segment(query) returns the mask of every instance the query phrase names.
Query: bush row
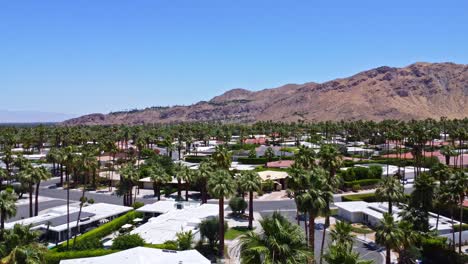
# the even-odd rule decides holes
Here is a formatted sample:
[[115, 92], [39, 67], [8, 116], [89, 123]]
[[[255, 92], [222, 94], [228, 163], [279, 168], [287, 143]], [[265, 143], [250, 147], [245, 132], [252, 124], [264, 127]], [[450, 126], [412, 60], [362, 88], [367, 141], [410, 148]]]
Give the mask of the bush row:
[[[119, 229], [122, 226], [130, 222], [134, 219], [142, 216], [142, 214], [133, 210], [121, 216], [92, 230], [81, 235], [76, 238], [76, 243], [80, 243], [80, 241], [90, 241], [103, 238], [104, 237]], [[55, 247], [52, 251], [62, 251], [66, 250], [66, 242]], [[71, 249], [73, 245], [73, 239], [70, 239], [69, 245]]]
[[361, 179], [363, 180], [348, 181], [344, 181], [343, 186], [343, 187], [347, 189], [351, 188], [356, 185], [358, 185], [361, 187], [369, 188], [370, 187], [376, 186], [380, 181], [380, 179]]
[[351, 167], [345, 170], [340, 171], [340, 175], [342, 176], [345, 181], [351, 181], [367, 179], [380, 179], [382, 176], [383, 170], [381, 166], [376, 165], [372, 165], [368, 168], [364, 167]]
[[94, 257], [107, 255], [113, 253], [118, 252], [118, 250], [117, 250], [116, 250], [94, 249], [96, 250], [73, 251], [63, 252], [56, 252], [50, 251], [46, 254], [45, 259], [45, 263], [52, 264], [59, 264], [61, 260], [70, 259], [83, 258], [90, 257]]
[[343, 202], [354, 201], [360, 201], [371, 202], [375, 202], [377, 201], [376, 197], [374, 193], [368, 193], [364, 194], [359, 194], [342, 196], [342, 200]]
[[197, 163], [199, 163], [208, 158], [208, 156], [186, 156], [185, 159], [186, 162]]
[[[239, 162], [243, 164], [258, 165], [265, 164], [270, 161], [268, 158], [262, 157], [251, 158], [247, 157], [240, 157], [236, 160]], [[270, 160], [273, 161], [286, 160], [290, 160], [294, 158], [292, 157], [282, 156], [284, 157], [274, 157]]]

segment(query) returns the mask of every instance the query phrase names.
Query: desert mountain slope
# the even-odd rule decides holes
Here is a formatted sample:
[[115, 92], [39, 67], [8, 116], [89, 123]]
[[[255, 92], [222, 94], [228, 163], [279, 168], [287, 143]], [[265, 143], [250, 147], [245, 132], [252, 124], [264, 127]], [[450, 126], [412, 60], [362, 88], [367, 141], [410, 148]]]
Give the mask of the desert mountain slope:
[[405, 120], [412, 119], [437, 118], [444, 116], [451, 118], [463, 118], [468, 117], [468, 65], [464, 65], [449, 63], [416, 63], [403, 68], [381, 67], [362, 72], [347, 78], [338, 79], [323, 83], [290, 84], [275, 88], [258, 91], [251, 91], [243, 89], [233, 89], [208, 101], [203, 101], [189, 106], [157, 107], [136, 111], [105, 114], [92, 114], [68, 120], [63, 123], [69, 125], [126, 124], [164, 123], [206, 121], [243, 122], [252, 122], [265, 120], [282, 121], [296, 121], [300, 119], [307, 121], [332, 120], [350, 120], [363, 119], [368, 120], [401, 119]]

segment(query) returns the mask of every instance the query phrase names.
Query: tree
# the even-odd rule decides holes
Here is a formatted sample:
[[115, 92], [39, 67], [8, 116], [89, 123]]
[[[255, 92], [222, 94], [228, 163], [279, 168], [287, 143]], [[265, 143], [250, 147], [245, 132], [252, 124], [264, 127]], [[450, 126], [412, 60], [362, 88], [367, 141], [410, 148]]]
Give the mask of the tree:
[[25, 225], [15, 224], [13, 228], [5, 231], [4, 235], [4, 239], [0, 245], [0, 259], [3, 258], [2, 263], [20, 264], [21, 263], [45, 263], [44, 257], [47, 252], [47, 248], [38, 242], [40, 233], [38, 231], [32, 230], [30, 225]]
[[297, 198], [298, 202], [302, 208], [306, 208], [309, 216], [309, 246], [313, 254], [315, 251], [315, 218], [321, 215], [325, 215], [328, 209], [327, 206], [327, 201], [330, 201], [332, 198], [332, 194], [330, 186], [326, 183], [325, 172], [322, 168], [314, 168], [308, 175], [309, 179], [308, 180], [307, 188], [304, 193], [300, 194]]
[[450, 165], [450, 158], [456, 156], [457, 156], [458, 153], [456, 151], [453, 146], [447, 145], [448, 146], [443, 146], [440, 151], [440, 153], [444, 156], [445, 160], [445, 165], [448, 166]]
[[33, 169], [32, 165], [28, 163], [28, 165], [21, 169], [19, 173], [18, 174], [18, 178], [20, 182], [26, 186], [27, 186], [29, 201], [29, 216], [33, 218], [33, 195], [35, 178], [33, 174]]
[[249, 226], [248, 224], [249, 229], [252, 229], [253, 225], [252, 226], [253, 220], [253, 192], [259, 191], [261, 188], [261, 179], [257, 172], [251, 171], [242, 171], [239, 179], [240, 187], [243, 191], [245, 191], [249, 193]]
[[160, 200], [161, 190], [161, 186], [171, 181], [172, 177], [168, 174], [167, 174], [165, 169], [160, 165], [156, 164], [151, 167], [151, 172], [150, 177], [153, 183], [153, 186], [154, 196], [157, 197], [158, 201]]
[[313, 254], [308, 250], [303, 233], [299, 226], [291, 223], [283, 216], [275, 211], [271, 217], [267, 217], [260, 221], [263, 232], [259, 234], [251, 231], [240, 237], [240, 253], [242, 264], [252, 264], [263, 263], [267, 264], [282, 263], [307, 263], [311, 258]]
[[384, 213], [383, 218], [380, 223], [378, 227], [375, 235], [376, 239], [376, 242], [386, 247], [386, 264], [391, 264], [391, 249], [397, 249], [400, 243], [403, 236], [402, 231], [398, 228], [398, 224], [394, 220], [393, 216], [389, 213]]
[[208, 181], [208, 188], [210, 193], [213, 197], [218, 198], [219, 204], [219, 217], [220, 221], [219, 228], [220, 239], [219, 248], [219, 256], [224, 256], [224, 234], [225, 232], [223, 222], [224, 224], [224, 198], [228, 198], [236, 193], [236, 186], [235, 182], [229, 172], [225, 170], [216, 170]]
[[193, 240], [194, 236], [191, 230], [190, 230], [186, 232], [183, 231], [176, 233], [176, 240], [178, 247], [179, 250], [188, 250], [192, 249]]
[[264, 157], [267, 158], [268, 161], [272, 161], [272, 160], [275, 156], [275, 152], [272, 147], [268, 147], [265, 151], [264, 153]]
[[224, 145], [220, 145], [216, 146], [216, 148], [214, 154], [213, 152], [212, 158], [218, 169], [220, 169], [229, 170], [232, 160], [231, 154], [228, 150]]
[[414, 190], [411, 194], [409, 202], [409, 208], [412, 209], [408, 215], [410, 219], [415, 217], [419, 215], [419, 213], [415, 213], [414, 210], [421, 212], [422, 217], [416, 218], [417, 222], [411, 222], [417, 230], [424, 232], [429, 231], [429, 213], [433, 208], [433, 201], [435, 194], [435, 190], [436, 186], [435, 181], [429, 174], [425, 173], [421, 173], [416, 179], [414, 185]]
[[360, 260], [359, 258], [359, 254], [351, 250], [349, 251], [345, 251], [340, 247], [336, 245], [332, 245], [328, 248], [328, 252], [324, 255], [324, 259], [326, 260], [328, 264], [371, 264], [374, 262], [372, 261]]
[[460, 212], [459, 241], [458, 246], [459, 244], [459, 254], [462, 254], [461, 247], [462, 247], [461, 242], [462, 234], [463, 214], [464, 208], [463, 203], [465, 198], [468, 194], [468, 174], [467, 174], [463, 171], [455, 171], [449, 179], [447, 185], [449, 185], [452, 192], [457, 197], [455, 197], [458, 201], [458, 205]]
[[17, 199], [12, 188], [8, 188], [0, 192], [0, 240], [3, 240], [4, 229], [4, 224], [7, 219], [16, 215], [16, 211], [17, 209], [15, 203]]
[[[208, 241], [211, 249], [214, 249], [219, 242], [221, 237], [219, 232], [220, 230], [219, 226], [221, 222], [220, 222], [218, 217], [214, 218], [210, 218], [202, 221], [199, 226], [200, 232], [200, 234], [203, 239], [206, 238]], [[227, 223], [225, 221], [224, 223], [224, 229], [223, 227], [224, 232], [227, 231], [228, 227]]]
[[117, 195], [122, 196], [123, 196], [123, 205], [126, 206], [131, 206], [132, 204], [132, 192], [133, 188], [137, 183], [140, 177], [140, 173], [138, 171], [132, 163], [128, 163], [123, 166], [120, 170], [120, 179], [119, 183], [117, 187]]
[[116, 237], [113, 241], [111, 248], [111, 249], [116, 250], [124, 250], [145, 245], [145, 241], [144, 240], [140, 235], [136, 234], [123, 234], [125, 235], [120, 235]]
[[247, 207], [247, 203], [240, 197], [232, 197], [229, 202], [229, 206], [235, 215], [241, 215], [244, 209], [245, 210]]
[[39, 205], [38, 199], [39, 195], [39, 189], [41, 181], [44, 181], [52, 177], [51, 173], [44, 167], [40, 166], [42, 167], [36, 167], [32, 169], [32, 175], [31, 175], [36, 185], [35, 188], [35, 214], [33, 215], [37, 216], [38, 215]]
[[335, 226], [335, 230], [334, 228], [330, 233], [330, 237], [333, 244], [338, 245], [346, 249], [352, 249], [354, 235], [351, 234], [352, 228], [352, 227], [349, 223], [342, 221], [338, 221]]
[[377, 188], [375, 193], [377, 198], [381, 201], [388, 201], [388, 213], [392, 215], [393, 203], [398, 202], [404, 200], [404, 188], [400, 181], [394, 177], [388, 175], [382, 179]]
[[204, 160], [200, 163], [198, 171], [196, 173], [196, 179], [200, 187], [202, 204], [207, 202], [207, 182], [214, 170], [215, 166], [212, 160], [210, 159], [208, 160]]
[[298, 151], [294, 156], [294, 163], [300, 166], [305, 169], [311, 169], [314, 165], [315, 167], [315, 152], [310, 148], [304, 146], [300, 146]]

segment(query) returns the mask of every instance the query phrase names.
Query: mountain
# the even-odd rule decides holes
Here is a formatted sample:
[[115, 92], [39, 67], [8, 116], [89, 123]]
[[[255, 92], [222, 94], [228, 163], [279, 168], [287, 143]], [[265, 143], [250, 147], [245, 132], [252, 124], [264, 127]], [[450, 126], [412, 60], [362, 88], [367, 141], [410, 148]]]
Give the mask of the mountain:
[[239, 122], [250, 122], [270, 120], [277, 121], [290, 121], [355, 120], [360, 119], [369, 120], [398, 119], [402, 120], [447, 117], [452, 118], [468, 118], [468, 65], [449, 63], [416, 63], [406, 67], [398, 68], [385, 66], [365, 71], [349, 77], [321, 83], [288, 84], [280, 87], [258, 91], [251, 91], [243, 89], [233, 89], [208, 101], [204, 101], [188, 106], [156, 107], [139, 110], [106, 114], [93, 114], [67, 120], [64, 125], [129, 124], [162, 123], [208, 121]]
[[38, 123], [61, 122], [70, 118], [74, 117], [74, 115], [59, 113], [52, 112], [30, 111], [20, 111], [0, 110], [0, 123]]

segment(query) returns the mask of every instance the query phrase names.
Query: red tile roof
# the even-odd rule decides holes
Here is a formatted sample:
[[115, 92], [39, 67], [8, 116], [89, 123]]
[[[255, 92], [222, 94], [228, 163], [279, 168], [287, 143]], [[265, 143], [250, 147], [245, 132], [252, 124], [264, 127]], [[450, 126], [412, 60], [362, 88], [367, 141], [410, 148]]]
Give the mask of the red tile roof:
[[268, 162], [267, 165], [268, 168], [287, 168], [291, 166], [295, 163], [294, 162], [293, 160], [282, 160], [278, 161]]

